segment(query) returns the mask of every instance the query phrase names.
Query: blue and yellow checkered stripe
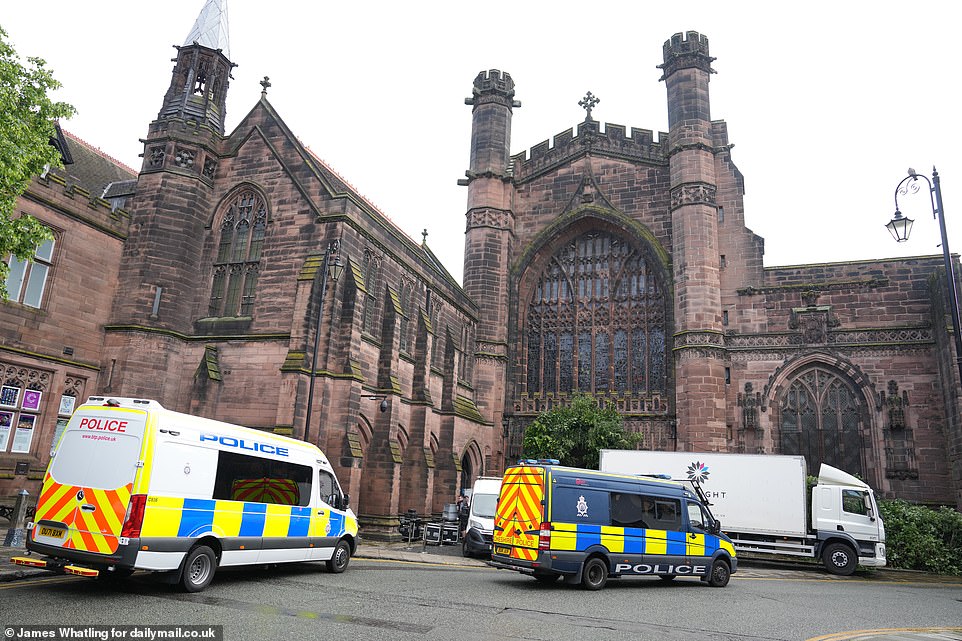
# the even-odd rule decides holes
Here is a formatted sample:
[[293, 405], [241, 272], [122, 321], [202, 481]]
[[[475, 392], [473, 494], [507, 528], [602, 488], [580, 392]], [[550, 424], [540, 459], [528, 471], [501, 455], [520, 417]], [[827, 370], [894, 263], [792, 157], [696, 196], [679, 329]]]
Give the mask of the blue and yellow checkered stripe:
[[356, 525], [346, 523], [345, 515], [326, 509], [323, 515], [312, 514], [314, 508], [285, 505], [232, 501], [149, 496], [147, 503], [141, 537], [194, 537], [209, 533], [222, 537], [311, 537], [340, 536], [348, 528], [356, 531]]
[[584, 551], [592, 546], [599, 545], [605, 547], [609, 552], [631, 554], [653, 554], [675, 556], [712, 556], [719, 548], [721, 543], [717, 536], [687, 532], [583, 524], [559, 523], [552, 523], [551, 549], [562, 551]]

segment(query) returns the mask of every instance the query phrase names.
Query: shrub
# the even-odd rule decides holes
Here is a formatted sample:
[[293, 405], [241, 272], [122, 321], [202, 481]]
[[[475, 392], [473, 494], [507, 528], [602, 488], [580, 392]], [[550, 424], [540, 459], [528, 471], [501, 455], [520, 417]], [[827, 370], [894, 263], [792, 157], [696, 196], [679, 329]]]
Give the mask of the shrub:
[[917, 570], [962, 576], [962, 513], [947, 507], [934, 509], [909, 503], [900, 499], [879, 501], [879, 508], [885, 525], [886, 537], [887, 559], [889, 567]]

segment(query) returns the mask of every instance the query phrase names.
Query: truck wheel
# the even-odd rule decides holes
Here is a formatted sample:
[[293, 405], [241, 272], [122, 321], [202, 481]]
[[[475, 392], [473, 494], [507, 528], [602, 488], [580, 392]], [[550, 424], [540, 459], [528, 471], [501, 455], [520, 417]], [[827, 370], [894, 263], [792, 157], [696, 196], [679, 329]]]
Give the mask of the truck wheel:
[[181, 581], [181, 586], [188, 592], [199, 592], [205, 589], [212, 581], [216, 568], [216, 558], [211, 548], [201, 545], [190, 550], [185, 560]]
[[707, 578], [708, 585], [712, 587], [725, 587], [729, 582], [731, 573], [728, 563], [721, 559], [716, 559], [712, 565], [710, 574]]
[[326, 566], [328, 571], [335, 574], [344, 572], [348, 566], [350, 559], [350, 547], [347, 541], [342, 539], [337, 544], [330, 560], [326, 561]]
[[609, 570], [608, 565], [605, 560], [599, 557], [592, 557], [584, 564], [582, 572], [582, 586], [588, 590], [600, 590], [605, 586], [608, 576]]
[[822, 558], [823, 564], [828, 571], [833, 574], [843, 576], [849, 576], [853, 574], [857, 565], [857, 557], [850, 546], [839, 542], [833, 542], [826, 546], [822, 553]]

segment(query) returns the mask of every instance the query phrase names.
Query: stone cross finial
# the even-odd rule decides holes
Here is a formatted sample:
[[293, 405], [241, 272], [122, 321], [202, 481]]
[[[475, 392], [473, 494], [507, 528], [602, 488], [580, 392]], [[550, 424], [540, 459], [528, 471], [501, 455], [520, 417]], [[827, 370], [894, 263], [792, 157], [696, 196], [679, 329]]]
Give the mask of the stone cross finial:
[[428, 232], [426, 228], [422, 231], [422, 244], [426, 244], [426, 240], [428, 235]]
[[587, 111], [587, 115], [586, 120], [592, 120], [591, 111], [601, 101], [589, 91], [585, 96], [578, 104]]
[[272, 86], [269, 80], [269, 76], [264, 76], [264, 79], [259, 83], [262, 87], [262, 96], [266, 96], [268, 87]]

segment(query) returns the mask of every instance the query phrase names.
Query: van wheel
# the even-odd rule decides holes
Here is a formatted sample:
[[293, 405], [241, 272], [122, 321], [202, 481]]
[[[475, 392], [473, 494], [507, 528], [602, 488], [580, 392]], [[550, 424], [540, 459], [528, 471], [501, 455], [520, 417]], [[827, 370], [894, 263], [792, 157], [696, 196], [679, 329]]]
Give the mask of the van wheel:
[[834, 542], [826, 546], [822, 554], [822, 558], [823, 564], [830, 573], [842, 576], [848, 576], [854, 573], [857, 563], [857, 559], [851, 547], [843, 543], [838, 542]]
[[582, 586], [588, 590], [600, 590], [605, 586], [609, 572], [608, 564], [601, 557], [591, 557], [584, 565], [582, 572]]
[[717, 559], [712, 563], [711, 572], [707, 579], [708, 585], [712, 587], [725, 587], [729, 582], [731, 573], [728, 563], [721, 559]]
[[181, 581], [181, 586], [188, 592], [198, 592], [204, 590], [212, 581], [216, 568], [216, 558], [211, 548], [201, 545], [191, 549], [185, 560]]
[[348, 566], [351, 554], [348, 542], [342, 539], [337, 544], [330, 560], [326, 561], [326, 567], [328, 572], [337, 574], [345, 571]]

